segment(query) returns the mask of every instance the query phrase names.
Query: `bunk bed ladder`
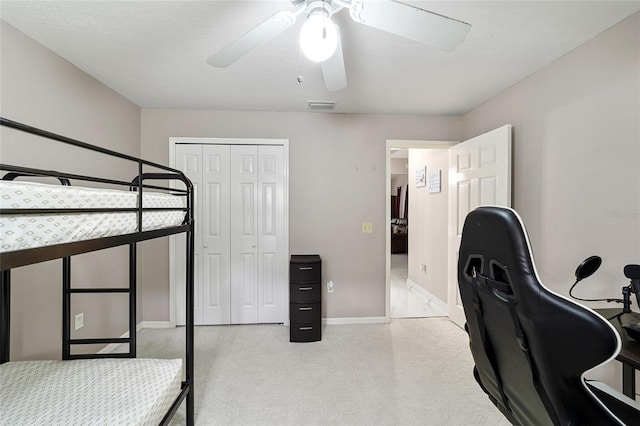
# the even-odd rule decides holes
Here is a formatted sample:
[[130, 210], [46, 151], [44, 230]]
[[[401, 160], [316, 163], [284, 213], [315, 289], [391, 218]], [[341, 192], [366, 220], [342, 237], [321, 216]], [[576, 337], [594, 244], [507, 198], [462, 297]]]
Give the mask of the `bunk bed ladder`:
[[[136, 358], [136, 284], [137, 280], [136, 269], [137, 257], [136, 243], [131, 243], [129, 247], [129, 287], [115, 288], [75, 288], [71, 286], [71, 257], [63, 258], [63, 290], [62, 335], [62, 360], [98, 358]], [[71, 298], [73, 294], [106, 294], [129, 293], [129, 332], [127, 337], [111, 338], [71, 339]], [[127, 344], [128, 348], [127, 352], [88, 354], [73, 354], [71, 349], [73, 345], [89, 345], [92, 344]]]

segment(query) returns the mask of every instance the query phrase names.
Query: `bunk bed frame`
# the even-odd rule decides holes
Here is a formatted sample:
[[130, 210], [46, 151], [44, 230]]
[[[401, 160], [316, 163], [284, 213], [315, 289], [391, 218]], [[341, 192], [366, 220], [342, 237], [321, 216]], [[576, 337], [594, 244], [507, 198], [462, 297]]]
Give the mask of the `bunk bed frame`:
[[[55, 259], [62, 259], [63, 304], [62, 333], [62, 360], [105, 358], [136, 358], [136, 243], [143, 241], [182, 233], [186, 233], [186, 309], [184, 378], [180, 391], [160, 424], [168, 424], [182, 403], [186, 398], [186, 420], [188, 425], [194, 425], [194, 413], [193, 377], [194, 369], [194, 242], [193, 185], [181, 171], [155, 163], [76, 140], [0, 117], [0, 125], [52, 141], [70, 145], [137, 164], [137, 176], [130, 182], [4, 164], [0, 164], [0, 170], [6, 172], [1, 180], [12, 180], [18, 177], [48, 177], [57, 179], [63, 185], [70, 185], [70, 180], [106, 184], [137, 192], [137, 208], [25, 209], [0, 209], [0, 215], [16, 216], [21, 215], [44, 215], [110, 213], [135, 213], [137, 218], [137, 230], [132, 233], [5, 252], [0, 254], [0, 364], [8, 363], [10, 355], [10, 329], [11, 269]], [[71, 295], [78, 293], [129, 293], [129, 338], [72, 339], [70, 335]], [[129, 245], [129, 286], [122, 288], [77, 288], [71, 286], [71, 256], [123, 245]], [[143, 230], [143, 211], [180, 210], [185, 212], [184, 221], [179, 225], [161, 229]], [[147, 208], [142, 206], [143, 192], [149, 189], [186, 197], [186, 208], [165, 207]], [[128, 344], [128, 353], [89, 354], [72, 354], [72, 345], [88, 345], [92, 344]], [[169, 187], [149, 184], [144, 182], [169, 181]], [[144, 173], [142, 168], [151, 168], [162, 172]], [[180, 181], [186, 189], [176, 189]]]

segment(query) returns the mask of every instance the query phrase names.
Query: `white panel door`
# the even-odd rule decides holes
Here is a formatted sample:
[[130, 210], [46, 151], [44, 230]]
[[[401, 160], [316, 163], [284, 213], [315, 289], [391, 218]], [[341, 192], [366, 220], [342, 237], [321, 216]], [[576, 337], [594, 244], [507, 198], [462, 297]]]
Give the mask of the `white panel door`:
[[459, 293], [457, 275], [457, 263], [463, 225], [468, 212], [481, 205], [491, 205], [511, 207], [511, 126], [507, 125], [456, 145], [450, 149], [449, 164], [449, 273], [448, 294], [449, 318], [463, 328], [465, 321], [465, 317]]
[[258, 219], [257, 213], [258, 197], [258, 159], [256, 146], [231, 146], [231, 209], [233, 213], [230, 220], [231, 238], [231, 320], [233, 324], [258, 323]]
[[202, 324], [231, 324], [230, 295], [230, 230], [229, 226], [231, 209], [229, 201], [230, 195], [230, 145], [202, 145], [202, 154], [203, 169], [202, 178], [201, 215], [200, 224], [202, 244], [201, 256], [202, 290], [201, 307], [203, 312], [202, 317]]
[[286, 262], [284, 250], [284, 156], [282, 146], [258, 146], [258, 153], [258, 255], [258, 322], [267, 323], [284, 322], [287, 318], [288, 299], [286, 289], [287, 276], [285, 268]]
[[[200, 303], [202, 292], [202, 275], [201, 271], [202, 243], [200, 199], [202, 199], [202, 189], [200, 183], [202, 179], [202, 145], [176, 145], [175, 152], [175, 168], [180, 170], [192, 181], [194, 188], [194, 217], [195, 221], [194, 272], [194, 324], [201, 324], [203, 319], [202, 303]], [[175, 235], [175, 256], [174, 281], [176, 288], [176, 321], [178, 325], [185, 325], [185, 255], [185, 233]]]
[[[194, 319], [196, 325], [205, 325], [285, 322], [288, 317], [287, 264], [285, 218], [285, 181], [284, 146], [278, 145], [175, 144], [175, 167], [183, 171], [193, 181], [195, 196], [195, 270]], [[185, 324], [184, 299], [185, 254], [183, 235], [177, 235], [174, 246], [175, 254], [174, 280], [176, 291], [176, 321], [179, 326]]]

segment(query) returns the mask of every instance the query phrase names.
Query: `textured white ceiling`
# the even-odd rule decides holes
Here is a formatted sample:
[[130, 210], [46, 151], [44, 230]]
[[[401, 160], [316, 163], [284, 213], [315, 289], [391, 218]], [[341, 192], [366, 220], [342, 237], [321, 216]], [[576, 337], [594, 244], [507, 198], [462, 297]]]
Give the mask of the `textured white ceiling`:
[[[230, 0], [206, 1], [4, 1], [0, 3], [0, 16], [7, 22], [142, 107], [241, 110], [305, 111], [308, 100], [337, 101], [337, 112], [458, 115], [469, 111], [624, 19], [640, 9], [639, 1], [404, 1], [409, 4], [470, 23], [472, 28], [465, 42], [452, 52], [444, 52], [355, 23], [344, 9], [334, 17], [342, 32], [348, 87], [338, 92], [326, 92], [319, 65], [300, 58], [297, 40], [302, 18], [294, 26], [225, 69], [214, 68], [205, 63], [208, 57], [279, 10], [294, 10], [289, 1], [252, 1]], [[299, 65], [305, 82], [298, 84]]]

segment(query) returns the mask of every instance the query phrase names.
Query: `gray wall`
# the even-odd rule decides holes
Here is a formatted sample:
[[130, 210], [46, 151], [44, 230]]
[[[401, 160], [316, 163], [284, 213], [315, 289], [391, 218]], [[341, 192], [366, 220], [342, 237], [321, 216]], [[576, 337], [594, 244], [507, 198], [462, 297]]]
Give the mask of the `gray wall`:
[[[319, 253], [323, 260], [323, 282], [333, 279], [336, 291], [329, 295], [323, 287], [324, 316], [328, 318], [363, 317], [383, 317], [385, 313], [385, 214], [390, 204], [385, 198], [385, 184], [388, 177], [385, 173], [386, 139], [414, 139], [459, 140], [461, 125], [460, 117], [437, 117], [267, 112], [229, 112], [193, 110], [142, 109], [142, 155], [153, 161], [168, 162], [168, 139], [173, 136], [286, 138], [290, 140], [290, 192], [289, 205], [291, 253]], [[145, 294], [143, 308], [145, 320], [168, 320], [168, 250], [166, 241], [157, 241], [146, 247], [143, 253]], [[361, 234], [361, 222], [373, 222], [373, 234]]]
[[[514, 126], [513, 149], [514, 205], [527, 226], [541, 279], [552, 290], [567, 296], [576, 265], [585, 257], [595, 254], [603, 256], [603, 265], [597, 273], [576, 288], [576, 293], [586, 298], [620, 297], [621, 286], [629, 284], [621, 272], [624, 264], [640, 262], [640, 12], [592, 40], [463, 117], [464, 139], [469, 138], [508, 123]], [[621, 368], [619, 362], [613, 362], [591, 373], [590, 377], [601, 379], [620, 390], [621, 384]], [[607, 304], [585, 302], [593, 308]]]
[[601, 271], [580, 285], [579, 293], [588, 297], [620, 297], [620, 288], [626, 282], [621, 270], [627, 263], [640, 263], [640, 12], [592, 40], [463, 117], [464, 139], [470, 138], [508, 123], [514, 126], [513, 146], [514, 206], [522, 216], [529, 232], [541, 277], [549, 288], [567, 295], [575, 268], [582, 259], [595, 253], [604, 257]]
[[[0, 21], [0, 89], [1, 95], [0, 113], [3, 117], [137, 156], [140, 151], [140, 108], [5, 23]], [[12, 273], [12, 359], [54, 359], [60, 357], [61, 337], [61, 261], [52, 261], [41, 264], [15, 269]], [[91, 159], [76, 150], [66, 148], [60, 144], [43, 144], [41, 140], [2, 128], [0, 154], [4, 163], [46, 168], [56, 167], [74, 173], [95, 173], [99, 175], [130, 179], [130, 167], [120, 162], [106, 161], [104, 157]], [[128, 275], [127, 248], [109, 249], [98, 257], [93, 254], [79, 256], [73, 259], [73, 285], [106, 286], [113, 282], [125, 281]], [[85, 326], [76, 337], [93, 336], [118, 337], [127, 330], [127, 304], [110, 297], [98, 302], [76, 297], [72, 313], [85, 312]]]

